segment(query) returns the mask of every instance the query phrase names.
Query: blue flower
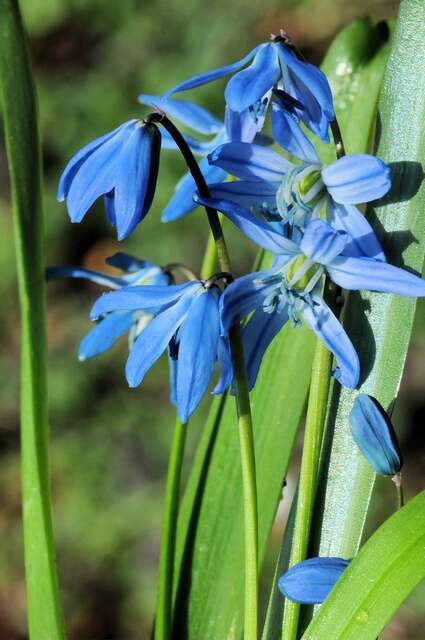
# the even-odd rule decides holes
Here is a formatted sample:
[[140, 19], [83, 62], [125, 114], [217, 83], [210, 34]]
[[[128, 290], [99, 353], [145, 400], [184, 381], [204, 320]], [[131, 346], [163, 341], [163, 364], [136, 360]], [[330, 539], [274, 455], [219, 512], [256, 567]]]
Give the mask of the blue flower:
[[146, 373], [165, 350], [169, 348], [172, 361], [171, 377], [171, 398], [176, 403], [180, 420], [185, 423], [198, 405], [210, 384], [216, 360], [220, 361], [221, 377], [212, 393], [222, 393], [232, 381], [232, 371], [227, 338], [220, 336], [219, 289], [215, 286], [206, 286], [205, 282], [195, 280], [180, 285], [158, 286], [130, 286], [111, 293], [104, 294], [95, 304], [90, 315], [93, 319], [105, 314], [121, 312], [139, 312], [150, 313], [155, 309], [156, 315], [136, 338], [129, 355], [126, 366], [126, 376], [130, 387], [136, 387], [141, 383]]
[[402, 460], [396, 436], [388, 416], [376, 399], [364, 394], [360, 394], [356, 398], [349, 416], [350, 430], [354, 440], [364, 456], [376, 473], [391, 477], [397, 474], [402, 466]]
[[[214, 136], [206, 141], [199, 140], [184, 133], [184, 138], [194, 154], [202, 156], [199, 166], [207, 183], [216, 183], [224, 180], [228, 175], [226, 171], [209, 163], [206, 156], [218, 146], [226, 142], [235, 141], [252, 142], [263, 125], [264, 117], [258, 114], [256, 120], [246, 111], [242, 113], [233, 112], [226, 106], [224, 123], [220, 122], [212, 113], [196, 104], [186, 101], [150, 95], [140, 94], [139, 101], [143, 104], [158, 108], [200, 134]], [[163, 211], [161, 218], [164, 223], [176, 220], [186, 215], [197, 207], [193, 200], [193, 195], [196, 190], [196, 185], [191, 174], [187, 172], [177, 184], [173, 195]], [[162, 147], [169, 149], [177, 149], [176, 144], [165, 129], [162, 133]], [[257, 142], [264, 144], [270, 144], [271, 140], [265, 136], [257, 136]]]
[[278, 220], [288, 227], [291, 235], [296, 229], [302, 229], [312, 218], [324, 216], [336, 229], [346, 231], [351, 237], [350, 251], [352, 256], [364, 256], [385, 260], [379, 241], [362, 213], [352, 205], [372, 201], [383, 196], [391, 186], [389, 168], [378, 158], [365, 154], [356, 154], [342, 157], [330, 165], [323, 168], [317, 156], [310, 155], [311, 160], [295, 165], [273, 151], [253, 144], [231, 143], [218, 147], [209, 157], [210, 163], [241, 179], [236, 182], [209, 186], [214, 200], [211, 204], [228, 215], [235, 211], [234, 202], [270, 220]]
[[[149, 262], [140, 260], [124, 253], [117, 253], [106, 260], [107, 264], [118, 268], [123, 271], [126, 275], [114, 276], [83, 268], [71, 266], [65, 266], [51, 267], [47, 269], [47, 280], [54, 280], [65, 277], [79, 278], [87, 280], [112, 289], [117, 289], [134, 285], [160, 285], [164, 286], [170, 284], [170, 276], [159, 267]], [[154, 309], [148, 312], [138, 311], [119, 311], [100, 316], [97, 324], [81, 341], [79, 349], [79, 359], [83, 361], [101, 354], [113, 346], [120, 337], [129, 331], [129, 339], [130, 349], [135, 338], [154, 316]]]
[[292, 49], [286, 45], [282, 38], [273, 38], [270, 43], [264, 43], [256, 47], [243, 58], [235, 63], [195, 76], [178, 84], [166, 93], [166, 97], [180, 91], [191, 89], [216, 80], [222, 77], [233, 74], [225, 89], [225, 100], [231, 110], [241, 112], [249, 109], [254, 115], [265, 99], [269, 101], [272, 91], [283, 118], [287, 112], [294, 120], [302, 122], [323, 140], [329, 141], [328, 130], [329, 122], [334, 119], [332, 95], [328, 82], [324, 74], [316, 67], [299, 59]]
[[123, 124], [111, 132], [94, 140], [80, 150], [68, 163], [60, 179], [57, 196], [59, 201], [66, 201], [69, 214], [72, 222], [80, 222], [97, 199], [103, 195], [107, 217], [110, 223], [116, 227], [119, 241], [126, 238], [149, 211], [155, 191], [158, 171], [161, 135], [156, 125], [133, 119]]
[[295, 565], [279, 578], [278, 583], [278, 588], [286, 598], [299, 604], [305, 604], [310, 605], [322, 603], [326, 598], [349, 564], [349, 561], [336, 557], [314, 557], [301, 562]]
[[241, 277], [228, 286], [222, 297], [221, 304], [222, 323], [224, 330], [228, 331], [238, 317], [244, 317], [254, 312], [243, 330], [249, 383], [251, 388], [255, 382], [261, 360], [268, 345], [279, 330], [289, 319], [296, 328], [303, 320], [322, 340], [335, 357], [338, 365], [333, 374], [343, 386], [354, 388], [359, 382], [359, 360], [352, 344], [343, 328], [323, 299], [321, 292], [325, 273], [336, 284], [347, 290], [368, 290], [391, 293], [410, 297], [425, 296], [425, 280], [409, 272], [383, 262], [364, 257], [352, 257], [350, 248], [351, 240], [346, 232], [335, 229], [320, 219], [314, 219], [307, 226], [298, 243], [284, 237], [242, 209], [236, 214], [232, 211], [230, 218], [248, 237], [277, 256], [271, 268]]

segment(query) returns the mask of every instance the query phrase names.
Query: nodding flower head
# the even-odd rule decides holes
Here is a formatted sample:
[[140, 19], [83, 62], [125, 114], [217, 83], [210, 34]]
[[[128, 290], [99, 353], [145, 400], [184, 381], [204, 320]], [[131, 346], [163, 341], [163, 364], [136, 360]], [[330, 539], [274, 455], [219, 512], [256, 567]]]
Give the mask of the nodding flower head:
[[59, 201], [66, 201], [71, 222], [80, 222], [93, 204], [100, 196], [104, 196], [105, 209], [109, 222], [116, 227], [119, 241], [126, 238], [149, 211], [155, 191], [158, 172], [161, 135], [156, 125], [133, 119], [123, 124], [116, 129], [94, 140], [84, 147], [69, 161], [60, 179], [57, 196]]

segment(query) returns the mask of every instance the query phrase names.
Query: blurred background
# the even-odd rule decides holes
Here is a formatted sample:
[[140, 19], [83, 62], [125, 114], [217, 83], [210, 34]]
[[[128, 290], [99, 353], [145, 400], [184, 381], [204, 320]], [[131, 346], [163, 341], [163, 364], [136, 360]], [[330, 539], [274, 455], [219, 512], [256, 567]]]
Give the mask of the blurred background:
[[[182, 162], [171, 152], [163, 152], [157, 198], [147, 219], [123, 246], [119, 247], [100, 207], [93, 209], [81, 225], [71, 225], [64, 207], [54, 200], [59, 173], [71, 155], [87, 141], [142, 113], [136, 98], [140, 92], [156, 94], [189, 75], [235, 60], [260, 41], [284, 27], [312, 62], [319, 63], [334, 33], [357, 16], [370, 15], [380, 19], [396, 16], [398, 2], [390, 0], [266, 0], [260, 3], [246, 0], [154, 0], [142, 3], [135, 0], [20, 0], [29, 34], [39, 96], [45, 172], [48, 264], [75, 264], [103, 270], [105, 258], [120, 249], [158, 263], [182, 260], [199, 269], [207, 232], [203, 216], [194, 214], [170, 226], [159, 225], [159, 216], [184, 168]], [[88, 311], [101, 289], [81, 281], [65, 281], [48, 285], [49, 370], [54, 516], [61, 584], [69, 640], [137, 640], [148, 638], [155, 598], [155, 581], [165, 472], [173, 415], [167, 401], [168, 383], [166, 364], [162, 361], [147, 377], [142, 389], [129, 390], [122, 375], [127, 346], [125, 339], [113, 350], [97, 360], [79, 364], [76, 355], [79, 341], [89, 329]], [[26, 640], [25, 607], [20, 519], [18, 389], [19, 322], [5, 146], [0, 142], [0, 290], [2, 302], [0, 310], [2, 383], [0, 394], [0, 640]], [[414, 334], [395, 418], [406, 460], [405, 475], [408, 497], [423, 488], [425, 445], [425, 304], [419, 304]], [[415, 640], [424, 637], [425, 591], [417, 589], [382, 635], [387, 640]], [[370, 528], [383, 520], [392, 508], [393, 492], [387, 483], [378, 482]], [[249, 268], [253, 257], [252, 247], [231, 234], [231, 244], [240, 273]], [[223, 105], [218, 85], [209, 85], [197, 93], [201, 103], [221, 116]], [[187, 457], [190, 461], [207, 407], [203, 406], [191, 425]], [[271, 560], [279, 542], [277, 530], [271, 540]]]

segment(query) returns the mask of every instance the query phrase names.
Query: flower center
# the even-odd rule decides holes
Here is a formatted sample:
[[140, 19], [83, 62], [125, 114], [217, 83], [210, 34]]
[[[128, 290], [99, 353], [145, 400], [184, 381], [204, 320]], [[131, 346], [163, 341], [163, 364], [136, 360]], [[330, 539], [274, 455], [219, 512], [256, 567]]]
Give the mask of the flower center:
[[276, 203], [279, 213], [284, 220], [292, 224], [299, 226], [304, 226], [311, 217], [315, 208], [320, 211], [321, 205], [326, 194], [326, 189], [321, 177], [321, 173], [320, 169], [317, 165], [307, 164], [302, 164], [296, 166], [285, 175], [277, 192], [276, 199]]

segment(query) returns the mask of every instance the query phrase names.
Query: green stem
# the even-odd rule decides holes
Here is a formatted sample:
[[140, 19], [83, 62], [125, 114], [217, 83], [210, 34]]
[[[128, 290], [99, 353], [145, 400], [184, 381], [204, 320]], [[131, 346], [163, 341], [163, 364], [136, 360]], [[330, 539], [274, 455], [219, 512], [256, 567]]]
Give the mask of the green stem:
[[[243, 349], [238, 324], [229, 333], [229, 338], [235, 382], [243, 485], [243, 494], [245, 529], [245, 611], [244, 640], [257, 640], [258, 632], [258, 533], [257, 498], [254, 441], [250, 404]], [[211, 197], [207, 183], [190, 149], [181, 134], [171, 121], [163, 113], [151, 113], [145, 121], [160, 123], [172, 136], [180, 150], [194, 179], [199, 192], [202, 196], [207, 198]], [[219, 216], [216, 210], [209, 207], [205, 208], [217, 251], [219, 267], [222, 272], [231, 273], [231, 266]]]
[[397, 498], [397, 503], [398, 509], [401, 509], [404, 505], [404, 493], [402, 483], [402, 477], [400, 472], [399, 472], [391, 478], [394, 483], [396, 488]]
[[[299, 481], [296, 516], [289, 565], [291, 566], [305, 559], [307, 553], [314, 502], [317, 486], [319, 463], [330, 382], [330, 375], [332, 356], [320, 340], [317, 341], [312, 370], [312, 376], [305, 428], [302, 457]], [[295, 640], [297, 636], [298, 622], [300, 606], [287, 599], [285, 603], [282, 631], [282, 640]]]
[[169, 460], [164, 501], [164, 511], [162, 527], [159, 566], [158, 579], [157, 602], [155, 625], [155, 640], [167, 640], [171, 639], [172, 621], [172, 597], [176, 535], [180, 488], [181, 473], [187, 429], [187, 423], [183, 424], [176, 418]]
[[17, 0], [1, 0], [0, 5], [0, 76], [3, 117], [11, 183], [21, 318], [21, 464], [23, 507], [23, 528], [25, 560], [28, 626], [31, 640], [60, 640], [64, 637], [54, 553], [49, 480], [48, 441], [48, 417], [46, 359], [44, 256], [44, 225], [43, 221], [41, 160], [35, 94], [24, 32]]

